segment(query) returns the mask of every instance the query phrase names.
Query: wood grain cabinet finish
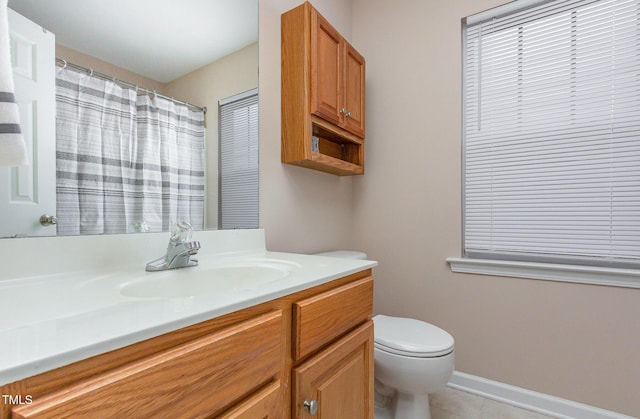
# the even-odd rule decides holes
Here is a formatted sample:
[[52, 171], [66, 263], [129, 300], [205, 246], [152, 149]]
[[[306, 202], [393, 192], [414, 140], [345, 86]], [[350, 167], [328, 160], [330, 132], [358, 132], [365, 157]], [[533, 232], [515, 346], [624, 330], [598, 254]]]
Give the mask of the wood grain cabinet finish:
[[373, 277], [368, 277], [295, 303], [293, 307], [293, 359], [298, 360], [309, 355], [337, 337], [342, 335], [368, 319], [372, 313], [373, 295]]
[[344, 123], [345, 128], [349, 131], [363, 138], [365, 135], [365, 58], [353, 47], [349, 43], [345, 43], [345, 61], [344, 72], [345, 78], [344, 95], [344, 108], [346, 112]]
[[342, 100], [344, 48], [342, 37], [315, 9], [311, 9], [311, 95], [311, 112], [330, 122], [340, 126], [343, 122], [344, 116], [340, 111], [344, 108]]
[[365, 60], [311, 4], [306, 2], [282, 15], [282, 161], [338, 175], [355, 175], [364, 173], [365, 105]]
[[0, 404], [0, 419], [132, 417], [165, 418], [286, 419], [293, 417], [306, 417], [300, 409], [306, 397], [321, 397], [320, 411], [323, 418], [344, 417], [370, 419], [373, 406], [373, 355], [371, 317], [373, 281], [371, 270], [367, 269], [323, 284], [228, 314], [12, 383], [0, 387], [2, 394], [31, 398], [32, 404], [18, 405]]
[[131, 364], [127, 366], [98, 376], [36, 400], [30, 405], [25, 405], [14, 409], [12, 418], [51, 418], [142, 417], [203, 418], [212, 416], [222, 411], [232, 402], [243, 399], [250, 390], [264, 384], [278, 375], [281, 365], [281, 336], [283, 317], [282, 312], [278, 311], [258, 317]]
[[369, 276], [295, 302], [293, 308], [293, 323], [292, 354], [295, 364], [293, 376], [293, 414], [295, 418], [311, 417], [310, 406], [305, 407], [305, 401], [316, 403], [318, 411], [312, 417], [329, 419], [338, 418], [352, 418], [373, 419], [373, 323], [371, 319], [373, 299], [373, 278]]
[[311, 21], [311, 112], [363, 139], [365, 131], [364, 121], [365, 79], [365, 60], [331, 25], [319, 12], [310, 7]]
[[313, 417], [319, 419], [352, 418], [373, 419], [373, 364], [373, 322], [370, 320], [340, 340], [298, 367], [294, 371], [294, 391], [296, 395], [294, 409], [294, 418], [308, 418], [310, 413], [305, 406], [304, 401], [317, 402], [317, 411]]
[[266, 386], [262, 389], [242, 402], [230, 411], [220, 416], [219, 419], [279, 419], [283, 417], [281, 402], [280, 404], [281, 384], [277, 381]]

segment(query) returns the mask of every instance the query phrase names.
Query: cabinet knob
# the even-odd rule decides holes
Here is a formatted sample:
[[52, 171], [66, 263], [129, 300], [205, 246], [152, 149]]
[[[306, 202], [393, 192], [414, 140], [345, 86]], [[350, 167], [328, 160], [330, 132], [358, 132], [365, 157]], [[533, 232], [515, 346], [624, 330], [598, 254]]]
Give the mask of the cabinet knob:
[[352, 117], [352, 113], [350, 112], [349, 111], [346, 115], [347, 118], [351, 118]]
[[339, 112], [341, 113], [339, 114], [345, 115], [347, 114], [347, 110], [345, 108], [341, 108]]
[[314, 415], [317, 413], [318, 409], [318, 403], [315, 399], [311, 401], [305, 400], [303, 404], [305, 410], [307, 410], [310, 415]]
[[58, 217], [45, 214], [41, 216], [39, 221], [42, 226], [48, 226], [57, 224], [57, 218]]

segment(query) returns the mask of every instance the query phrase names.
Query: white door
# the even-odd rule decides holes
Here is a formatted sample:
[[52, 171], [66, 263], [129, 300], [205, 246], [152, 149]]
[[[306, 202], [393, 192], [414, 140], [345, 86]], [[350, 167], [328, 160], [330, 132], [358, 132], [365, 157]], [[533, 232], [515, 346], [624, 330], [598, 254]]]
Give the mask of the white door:
[[16, 98], [20, 111], [21, 130], [27, 145], [30, 164], [13, 168], [0, 167], [0, 237], [56, 235], [56, 225], [44, 226], [39, 222], [42, 215], [55, 215], [56, 206], [55, 109], [55, 35], [10, 9], [8, 15], [10, 31], [12, 62]]

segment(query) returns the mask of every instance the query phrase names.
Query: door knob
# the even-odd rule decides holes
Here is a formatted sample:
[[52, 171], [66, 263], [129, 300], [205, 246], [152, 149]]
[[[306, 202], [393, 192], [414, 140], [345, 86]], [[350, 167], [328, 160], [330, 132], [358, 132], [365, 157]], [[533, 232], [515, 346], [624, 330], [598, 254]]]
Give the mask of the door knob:
[[39, 221], [42, 226], [48, 226], [57, 224], [57, 218], [58, 217], [45, 214], [41, 216]]
[[304, 409], [308, 411], [310, 415], [314, 415], [317, 413], [318, 409], [318, 402], [315, 400], [310, 401], [306, 400], [303, 402]]

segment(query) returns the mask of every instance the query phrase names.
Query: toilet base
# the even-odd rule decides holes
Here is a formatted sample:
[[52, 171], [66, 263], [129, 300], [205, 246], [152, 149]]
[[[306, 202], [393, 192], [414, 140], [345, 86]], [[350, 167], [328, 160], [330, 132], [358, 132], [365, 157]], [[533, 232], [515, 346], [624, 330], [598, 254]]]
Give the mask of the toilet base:
[[395, 402], [395, 413], [394, 417], [398, 419], [431, 419], [428, 395], [427, 394], [417, 395], [398, 392]]
[[396, 393], [394, 397], [390, 400], [386, 400], [380, 404], [380, 399], [378, 399], [375, 408], [375, 412], [374, 419], [431, 419], [428, 395], [415, 395], [403, 393]]

